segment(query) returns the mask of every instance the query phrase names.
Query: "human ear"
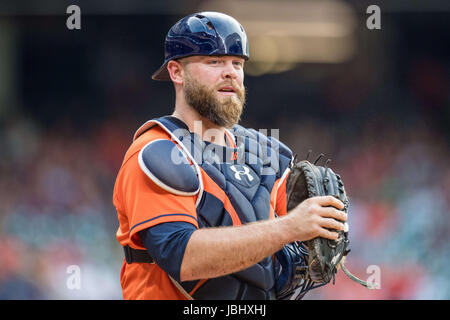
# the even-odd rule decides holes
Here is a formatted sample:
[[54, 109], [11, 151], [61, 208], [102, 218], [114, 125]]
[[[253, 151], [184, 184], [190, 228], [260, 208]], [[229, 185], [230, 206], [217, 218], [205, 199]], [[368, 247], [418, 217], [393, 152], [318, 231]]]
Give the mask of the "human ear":
[[173, 83], [182, 84], [183, 82], [183, 67], [181, 63], [175, 60], [172, 60], [168, 62], [167, 67], [168, 72]]

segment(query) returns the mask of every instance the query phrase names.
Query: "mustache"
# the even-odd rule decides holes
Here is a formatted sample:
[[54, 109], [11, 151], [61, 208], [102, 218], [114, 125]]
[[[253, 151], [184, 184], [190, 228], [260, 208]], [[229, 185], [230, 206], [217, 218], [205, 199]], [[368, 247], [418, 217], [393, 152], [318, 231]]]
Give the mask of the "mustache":
[[246, 94], [247, 94], [245, 86], [239, 86], [235, 80], [231, 80], [231, 82], [229, 81], [225, 81], [217, 85], [216, 89], [213, 89], [213, 91], [218, 90], [223, 87], [232, 87], [234, 92], [237, 94], [237, 98], [243, 103], [245, 103], [246, 98]]

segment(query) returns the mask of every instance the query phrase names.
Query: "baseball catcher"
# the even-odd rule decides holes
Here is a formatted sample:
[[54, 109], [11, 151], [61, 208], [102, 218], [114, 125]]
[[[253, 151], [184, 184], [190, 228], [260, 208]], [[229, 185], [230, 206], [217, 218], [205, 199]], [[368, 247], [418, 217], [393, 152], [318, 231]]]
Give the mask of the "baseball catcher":
[[[279, 279], [277, 291], [279, 299], [301, 299], [308, 290], [327, 284], [332, 278], [334, 283], [335, 275], [340, 266], [349, 278], [371, 290], [370, 284], [361, 280], [350, 273], [343, 263], [349, 251], [348, 225], [346, 221], [344, 230], [337, 231], [339, 237], [335, 240], [327, 239], [320, 237], [305, 241], [292, 243], [277, 254]], [[296, 162], [295, 156], [290, 167], [291, 171], [286, 182], [287, 208], [288, 212], [310, 197], [332, 195], [344, 203], [343, 211], [348, 213], [349, 202], [341, 177], [328, 167], [331, 160], [327, 160], [324, 167], [316, 165], [323, 153], [312, 163], [307, 160], [311, 152], [310, 150], [305, 160]]]
[[253, 300], [300, 299], [309, 289], [328, 283], [335, 273], [348, 247], [348, 239], [345, 225], [348, 202], [341, 179], [330, 170], [303, 161], [294, 165], [292, 151], [276, 138], [238, 124], [245, 103], [244, 64], [250, 58], [248, 40], [242, 25], [232, 17], [218, 12], [198, 12], [182, 18], [170, 28], [165, 41], [165, 59], [151, 78], [160, 81], [171, 81], [175, 92], [175, 108], [172, 114], [148, 120], [136, 131], [125, 155], [114, 186], [113, 201], [119, 222], [116, 237], [125, 252], [120, 279], [124, 299], [176, 300], [181, 299], [214, 300]]

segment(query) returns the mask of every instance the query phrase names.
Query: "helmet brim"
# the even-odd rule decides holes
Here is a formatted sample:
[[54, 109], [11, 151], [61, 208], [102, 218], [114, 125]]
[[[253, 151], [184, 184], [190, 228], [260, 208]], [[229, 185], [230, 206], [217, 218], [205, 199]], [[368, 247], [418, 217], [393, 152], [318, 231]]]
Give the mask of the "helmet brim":
[[[204, 55], [194, 54], [192, 55], [186, 55], [173, 57], [171, 60], [164, 62], [158, 70], [153, 73], [152, 78], [153, 80], [162, 81], [169, 81], [171, 80], [170, 75], [167, 69], [167, 64], [168, 66], [169, 61], [179, 59], [185, 58], [191, 56], [210, 56], [208, 55]], [[249, 57], [245, 55], [241, 55], [221, 54], [217, 54], [217, 56], [235, 56], [243, 58], [245, 61], [249, 60]], [[216, 54], [211, 54], [214, 55]]]
[[167, 69], [168, 62], [165, 62], [158, 70], [153, 73], [152, 78], [153, 80], [162, 81], [170, 81], [171, 79], [169, 73]]

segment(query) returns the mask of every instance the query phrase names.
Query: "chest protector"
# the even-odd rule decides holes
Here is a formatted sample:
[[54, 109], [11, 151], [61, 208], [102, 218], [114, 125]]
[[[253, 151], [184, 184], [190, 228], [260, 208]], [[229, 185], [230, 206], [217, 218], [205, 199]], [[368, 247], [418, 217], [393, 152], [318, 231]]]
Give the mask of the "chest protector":
[[[271, 218], [276, 216], [270, 201], [271, 193], [276, 181], [288, 172], [288, 167], [292, 158], [292, 151], [276, 139], [265, 135], [252, 129], [247, 129], [237, 124], [226, 133], [229, 143], [227, 147], [205, 142], [196, 134], [189, 132], [188, 127], [181, 121], [175, 117], [167, 116], [146, 122], [135, 134], [135, 139], [144, 132], [157, 125], [164, 129], [187, 155], [189, 160], [198, 172], [200, 185], [196, 208], [199, 228], [238, 225]], [[256, 299], [260, 300], [275, 299], [275, 277], [272, 257], [268, 257], [244, 270], [228, 275], [203, 281], [189, 281], [180, 283], [186, 292], [194, 292], [191, 296], [195, 299], [220, 300], [225, 299], [229, 300]], [[223, 201], [214, 195], [202, 181], [202, 177], [200, 167], [214, 183], [214, 187], [223, 190], [235, 213], [233, 218]]]

